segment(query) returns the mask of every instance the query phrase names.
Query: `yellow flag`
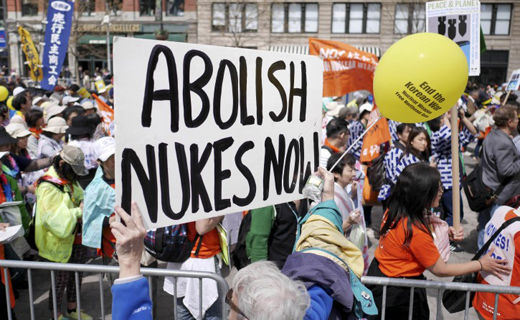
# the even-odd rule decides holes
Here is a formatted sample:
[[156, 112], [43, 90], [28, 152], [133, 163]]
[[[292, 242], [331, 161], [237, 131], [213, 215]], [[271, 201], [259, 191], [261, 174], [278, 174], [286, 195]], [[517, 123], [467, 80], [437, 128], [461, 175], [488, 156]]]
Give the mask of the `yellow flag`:
[[42, 81], [43, 73], [41, 68], [41, 64], [38, 52], [33, 42], [30, 34], [27, 30], [20, 26], [19, 25], [18, 30], [20, 36], [20, 40], [22, 45], [22, 49], [26, 57], [26, 60], [29, 66], [31, 79], [35, 81]]

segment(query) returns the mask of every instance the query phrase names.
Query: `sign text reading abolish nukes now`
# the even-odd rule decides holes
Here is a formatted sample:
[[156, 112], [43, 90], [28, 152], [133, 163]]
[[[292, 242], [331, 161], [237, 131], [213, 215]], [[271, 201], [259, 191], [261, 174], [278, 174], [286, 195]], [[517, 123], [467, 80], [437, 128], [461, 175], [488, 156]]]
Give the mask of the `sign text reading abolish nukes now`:
[[114, 49], [116, 124], [116, 156], [117, 196], [123, 208], [129, 210], [131, 201], [136, 201], [142, 210], [148, 229], [196, 220], [299, 199], [307, 176], [317, 168], [319, 159], [321, 121], [322, 61], [316, 57], [283, 54], [253, 50], [123, 38], [116, 38]]

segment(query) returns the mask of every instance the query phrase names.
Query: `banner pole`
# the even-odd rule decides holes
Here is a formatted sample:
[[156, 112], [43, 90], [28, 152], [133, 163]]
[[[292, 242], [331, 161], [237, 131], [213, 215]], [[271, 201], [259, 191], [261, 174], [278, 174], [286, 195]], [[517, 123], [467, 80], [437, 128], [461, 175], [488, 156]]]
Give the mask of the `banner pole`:
[[460, 228], [460, 178], [459, 167], [460, 163], [459, 158], [459, 141], [458, 134], [459, 136], [458, 125], [458, 109], [456, 105], [451, 108], [451, 136], [452, 170], [452, 203], [453, 225], [454, 228], [457, 232]]
[[506, 96], [501, 105], [504, 106], [506, 104], [511, 92], [511, 90], [509, 90], [506, 95]]
[[369, 125], [365, 131], [351, 144], [343, 153], [340, 158], [336, 161], [329, 171], [332, 171], [336, 166], [352, 148], [355, 144], [363, 138], [366, 134], [382, 117], [383, 116], [379, 116], [373, 123]]

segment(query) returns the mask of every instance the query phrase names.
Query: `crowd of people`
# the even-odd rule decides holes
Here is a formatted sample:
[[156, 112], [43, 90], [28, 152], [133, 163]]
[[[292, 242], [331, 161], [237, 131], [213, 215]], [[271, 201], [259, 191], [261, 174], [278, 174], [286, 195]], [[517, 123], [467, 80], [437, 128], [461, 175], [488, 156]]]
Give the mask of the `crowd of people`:
[[[225, 276], [231, 267], [239, 269], [232, 279], [226, 299], [231, 313], [223, 310], [216, 282], [205, 278], [200, 288], [197, 279], [165, 277], [162, 289], [177, 300], [177, 314], [180, 319], [223, 319], [352, 319], [359, 318], [380, 319], [383, 296], [382, 286], [363, 286], [360, 280], [363, 275], [396, 278], [424, 279], [425, 269], [442, 278], [480, 271], [479, 282], [512, 286], [520, 285], [519, 249], [509, 256], [499, 255], [500, 241], [478, 260], [454, 264], [448, 263], [450, 252], [462, 250], [460, 243], [471, 230], [456, 229], [451, 198], [464, 196], [461, 190], [452, 190], [451, 119], [457, 117], [460, 160], [466, 156], [477, 160], [482, 169], [482, 181], [495, 194], [485, 209], [477, 213], [464, 212], [461, 204], [460, 216], [478, 214], [479, 248], [493, 235], [489, 224], [519, 216], [513, 209], [520, 204], [520, 142], [517, 97], [496, 87], [485, 88], [469, 83], [466, 92], [457, 102], [458, 110], [424, 123], [408, 124], [389, 120], [390, 141], [379, 146], [382, 162], [378, 185], [366, 177], [371, 163], [361, 163], [362, 137], [368, 126], [374, 106], [372, 97], [361, 93], [346, 104], [343, 97], [323, 102], [323, 142], [317, 175], [324, 180], [321, 201], [313, 202], [303, 199], [247, 211], [240, 215], [238, 238], [230, 243], [222, 223], [225, 216], [200, 220], [185, 225], [186, 237], [195, 244], [185, 260], [166, 263], [166, 269], [210, 272]], [[106, 264], [119, 264], [121, 276], [113, 282], [113, 319], [151, 319], [156, 312], [149, 296], [147, 280], [140, 275], [140, 266], [158, 267], [158, 261], [144, 247], [145, 232], [138, 206], [133, 203], [131, 215], [115, 205], [115, 128], [107, 124], [97, 106], [104, 103], [113, 109], [113, 88], [103, 83], [87, 90], [80, 85], [58, 86], [50, 93], [20, 83], [0, 83], [8, 93], [0, 105], [0, 205], [0, 229], [10, 225], [22, 225], [26, 235], [0, 245], [0, 259], [37, 260], [64, 263], [82, 263], [99, 258]], [[55, 292], [59, 319], [93, 319], [85, 310], [78, 310], [76, 292], [81, 290], [81, 272], [77, 289], [74, 273], [57, 271]], [[388, 287], [386, 301], [386, 319], [399, 319], [410, 310], [410, 288]], [[10, 270], [10, 282], [0, 284], [0, 301], [5, 301], [5, 288], [10, 292], [12, 310], [21, 291], [28, 287], [24, 270]], [[413, 293], [413, 319], [429, 319], [429, 310], [425, 290], [416, 288]], [[493, 318], [494, 295], [478, 294], [472, 304], [483, 319]], [[518, 296], [499, 295], [499, 319], [513, 319]], [[501, 232], [516, 245], [520, 249], [520, 228], [513, 225]], [[381, 225], [372, 224], [371, 210], [380, 204], [384, 212]], [[379, 238], [374, 256], [369, 255], [369, 238]], [[364, 190], [370, 183], [376, 199], [367, 199]], [[468, 168], [461, 161], [460, 180], [466, 179]], [[49, 289], [49, 316], [53, 310], [53, 290]], [[8, 306], [0, 302], [0, 316], [7, 314]]]

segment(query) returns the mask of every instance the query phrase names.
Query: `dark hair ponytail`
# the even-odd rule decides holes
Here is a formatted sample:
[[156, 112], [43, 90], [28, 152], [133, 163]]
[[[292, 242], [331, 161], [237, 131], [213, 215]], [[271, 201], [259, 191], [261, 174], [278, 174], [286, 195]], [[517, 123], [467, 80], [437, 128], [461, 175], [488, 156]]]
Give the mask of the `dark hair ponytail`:
[[386, 219], [380, 231], [382, 237], [391, 229], [396, 228], [402, 219], [407, 219], [405, 234], [404, 246], [408, 246], [413, 235], [412, 224], [427, 233], [431, 234], [425, 215], [426, 210], [430, 208], [438, 194], [440, 183], [440, 175], [437, 169], [430, 166], [426, 163], [421, 162], [410, 165], [404, 169], [390, 195]]

